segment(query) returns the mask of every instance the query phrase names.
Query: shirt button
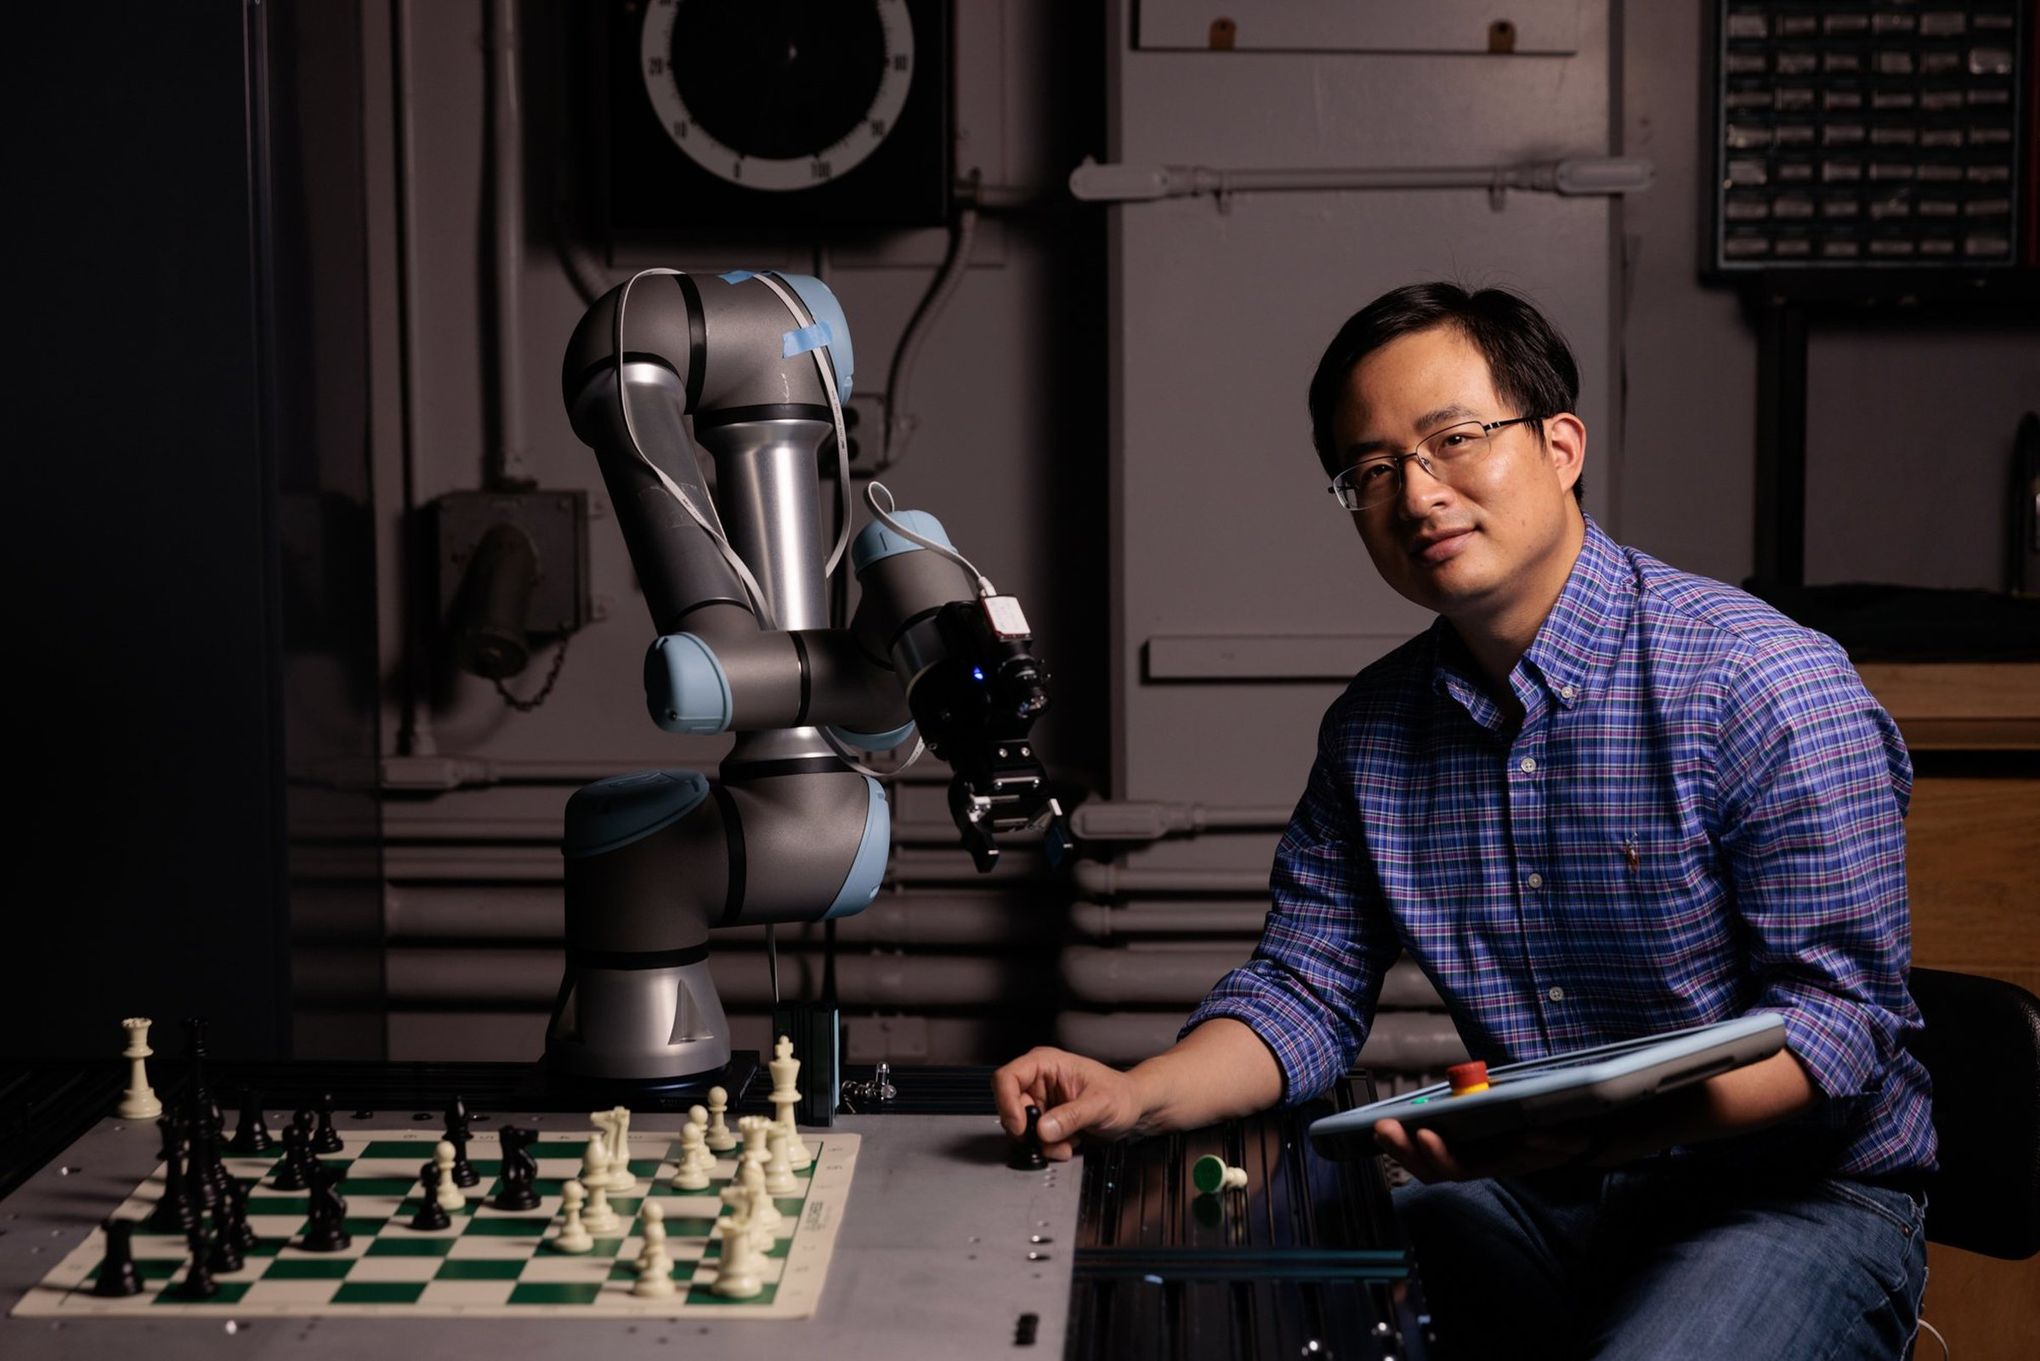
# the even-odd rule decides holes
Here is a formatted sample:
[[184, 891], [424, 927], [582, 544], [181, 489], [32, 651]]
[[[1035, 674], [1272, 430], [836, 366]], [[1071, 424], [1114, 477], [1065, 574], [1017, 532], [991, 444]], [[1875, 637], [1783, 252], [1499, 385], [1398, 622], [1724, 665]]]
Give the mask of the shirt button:
[[1519, 769], [1525, 773], [1531, 773], [1535, 771], [1536, 765], [1534, 758], [1524, 757], [1519, 763]]
[[1562, 986], [1553, 986], [1548, 991], [1547, 995], [1550, 1000], [1556, 1002], [1564, 1000], [1565, 995], [1565, 991]]
[[1533, 872], [1528, 877], [1527, 882], [1529, 886], [1534, 889], [1541, 888], [1543, 881], [1541, 874]]
[[1560, 693], [1563, 698], [1569, 700], [1576, 698], [1577, 691], [1575, 686], [1569, 684], [1561, 687]]

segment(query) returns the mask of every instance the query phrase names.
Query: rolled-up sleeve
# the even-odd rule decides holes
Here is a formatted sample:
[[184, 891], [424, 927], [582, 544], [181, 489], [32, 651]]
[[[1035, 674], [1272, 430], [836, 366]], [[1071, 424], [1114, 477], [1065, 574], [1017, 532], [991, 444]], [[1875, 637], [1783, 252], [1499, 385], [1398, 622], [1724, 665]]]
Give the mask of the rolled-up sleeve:
[[1751, 662], [1751, 672], [1728, 687], [1718, 774], [1722, 823], [1719, 842], [1731, 873], [1756, 987], [1752, 1009], [1777, 1012], [1785, 1024], [1788, 1046], [1829, 1101], [1845, 1103], [1879, 1090], [1907, 1034], [1920, 1024], [1904, 982], [1910, 958], [1903, 818], [1912, 790], [1912, 766], [1895, 723], [1866, 690], [1838, 646], [1816, 635], [1798, 643], [1766, 649]]
[[1319, 1095], [1348, 1070], [1366, 1035], [1381, 982], [1397, 948], [1395, 931], [1364, 889], [1350, 786], [1345, 779], [1336, 704], [1321, 727], [1317, 754], [1305, 792], [1276, 850], [1271, 877], [1272, 906], [1251, 961], [1223, 976], [1182, 1027], [1184, 1034], [1214, 1017], [1229, 1017], [1248, 1025], [1270, 1049], [1284, 1075], [1283, 1105], [1292, 1105]]

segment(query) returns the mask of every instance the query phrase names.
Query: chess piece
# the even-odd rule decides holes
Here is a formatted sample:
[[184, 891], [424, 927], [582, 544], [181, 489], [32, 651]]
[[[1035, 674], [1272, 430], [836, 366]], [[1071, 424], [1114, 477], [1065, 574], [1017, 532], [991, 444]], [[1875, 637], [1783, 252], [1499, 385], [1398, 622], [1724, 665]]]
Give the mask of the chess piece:
[[1192, 1168], [1192, 1181], [1198, 1191], [1205, 1195], [1213, 1195], [1223, 1190], [1244, 1189], [1247, 1185], [1247, 1174], [1245, 1169], [1228, 1165], [1217, 1155], [1205, 1155], [1196, 1160]]
[[471, 1188], [479, 1184], [479, 1174], [470, 1162], [466, 1147], [472, 1137], [469, 1114], [462, 1096], [456, 1094], [445, 1110], [445, 1138], [454, 1147], [453, 1179], [456, 1187]]
[[794, 1174], [788, 1148], [790, 1140], [784, 1128], [773, 1126], [768, 1131], [769, 1158], [764, 1171], [764, 1184], [767, 1192], [775, 1196], [790, 1195], [798, 1191], [799, 1183]]
[[260, 1092], [250, 1088], [244, 1092], [236, 1130], [227, 1148], [236, 1154], [253, 1155], [268, 1152], [277, 1145], [266, 1126]]
[[774, 1083], [770, 1097], [775, 1109], [774, 1125], [785, 1132], [788, 1138], [788, 1156], [791, 1167], [797, 1170], [812, 1165], [812, 1155], [798, 1135], [795, 1117], [800, 1097], [797, 1082], [801, 1062], [794, 1056], [791, 1040], [782, 1034], [775, 1044], [775, 1058], [766, 1065]]
[[752, 1115], [740, 1117], [738, 1127], [743, 1143], [743, 1148], [739, 1158], [743, 1161], [754, 1161], [762, 1166], [769, 1156], [768, 1138], [773, 1122], [767, 1117]]
[[297, 1244], [304, 1250], [314, 1252], [338, 1252], [351, 1245], [351, 1235], [345, 1225], [346, 1202], [337, 1189], [344, 1174], [313, 1158], [308, 1169], [310, 1198], [308, 1223]]
[[167, 1156], [164, 1166], [164, 1191], [147, 1223], [147, 1231], [158, 1234], [185, 1234], [198, 1219], [198, 1208], [190, 1186], [180, 1124], [175, 1117], [166, 1115], [159, 1120]]
[[559, 1232], [547, 1242], [552, 1250], [563, 1253], [578, 1254], [592, 1251], [594, 1240], [583, 1221], [582, 1207], [587, 1194], [581, 1182], [571, 1179], [562, 1184], [563, 1220]]
[[608, 1202], [608, 1161], [602, 1141], [598, 1138], [590, 1141], [584, 1156], [582, 1181], [589, 1198], [582, 1222], [591, 1233], [607, 1236], [617, 1231], [621, 1223], [620, 1218]]
[[1046, 1168], [1047, 1161], [1041, 1149], [1038, 1123], [1041, 1113], [1038, 1107], [1030, 1104], [1025, 1108], [1026, 1124], [1022, 1137], [1012, 1142], [1007, 1167], [1017, 1170], [1040, 1170]]
[[701, 1159], [708, 1156], [702, 1131], [704, 1126], [690, 1123], [682, 1129], [681, 1151], [671, 1182], [672, 1187], [682, 1190], [704, 1190], [711, 1184]]
[[207, 1051], [206, 1031], [208, 1023], [205, 1017], [191, 1016], [184, 1019], [188, 1071], [186, 1097], [186, 1115], [188, 1124], [196, 1126], [214, 1107], [206, 1069]]
[[135, 1221], [110, 1217], [103, 1225], [106, 1242], [105, 1254], [97, 1270], [92, 1292], [96, 1296], [108, 1298], [126, 1297], [141, 1293], [143, 1288], [133, 1255], [131, 1239]]
[[122, 1055], [129, 1063], [129, 1083], [116, 1109], [116, 1115], [123, 1119], [136, 1120], [155, 1119], [163, 1113], [162, 1104], [148, 1081], [145, 1062], [154, 1052], [146, 1041], [152, 1022], [149, 1018], [126, 1018], [121, 1023], [127, 1037], [127, 1044]]
[[[210, 1249], [207, 1260], [208, 1267], [213, 1273], [226, 1274], [241, 1270], [245, 1263], [238, 1232], [228, 1221], [224, 1210], [213, 1219]], [[230, 1204], [232, 1198], [222, 1195], [222, 1206]]]
[[306, 1165], [310, 1158], [306, 1142], [307, 1134], [301, 1125], [294, 1123], [285, 1128], [283, 1136], [284, 1154], [276, 1166], [270, 1185], [277, 1190], [304, 1190], [308, 1184]]
[[629, 1167], [628, 1121], [630, 1113], [627, 1108], [618, 1106], [607, 1111], [591, 1113], [590, 1120], [603, 1132], [608, 1160], [606, 1189], [612, 1192], [628, 1193], [636, 1188], [636, 1180]]
[[455, 1145], [449, 1141], [441, 1140], [435, 1146], [433, 1162], [436, 1169], [435, 1202], [440, 1209], [449, 1212], [466, 1209], [466, 1201], [455, 1181]]
[[708, 1149], [718, 1153], [730, 1151], [738, 1142], [726, 1123], [726, 1114], [728, 1106], [728, 1095], [725, 1087], [713, 1086], [708, 1093], [708, 1106], [709, 1124], [706, 1135]]
[[450, 1214], [440, 1205], [436, 1193], [441, 1183], [441, 1170], [436, 1160], [426, 1160], [420, 1164], [418, 1207], [410, 1224], [411, 1229], [423, 1232], [442, 1231], [451, 1227]]
[[777, 1207], [766, 1185], [763, 1163], [746, 1158], [740, 1169], [738, 1184], [741, 1190], [749, 1199], [749, 1216], [756, 1231], [762, 1235], [775, 1236], [783, 1225], [784, 1215]]
[[500, 1182], [495, 1199], [491, 1202], [495, 1208], [507, 1211], [524, 1211], [536, 1208], [540, 1202], [532, 1184], [536, 1174], [536, 1162], [528, 1150], [536, 1136], [535, 1131], [507, 1124], [498, 1129], [502, 1153]]
[[718, 1221], [714, 1231], [721, 1245], [717, 1274], [711, 1288], [716, 1295], [732, 1298], [748, 1298], [756, 1295], [763, 1289], [757, 1273], [758, 1251], [751, 1237], [751, 1226], [746, 1218], [740, 1215]]
[[644, 1246], [637, 1260], [637, 1278], [633, 1286], [633, 1295], [646, 1298], [666, 1297], [676, 1293], [672, 1275], [673, 1263], [666, 1250], [667, 1235], [663, 1223], [663, 1209], [655, 1200], [647, 1200], [642, 1213], [642, 1232]]
[[332, 1154], [344, 1151], [344, 1141], [333, 1125], [334, 1099], [330, 1092], [321, 1095], [317, 1108], [317, 1126], [310, 1145], [311, 1150], [316, 1154]]
[[219, 1287], [212, 1274], [209, 1261], [211, 1255], [206, 1228], [202, 1222], [193, 1226], [186, 1238], [191, 1257], [185, 1276], [171, 1292], [177, 1298], [187, 1300], [203, 1300], [212, 1298], [219, 1293]]

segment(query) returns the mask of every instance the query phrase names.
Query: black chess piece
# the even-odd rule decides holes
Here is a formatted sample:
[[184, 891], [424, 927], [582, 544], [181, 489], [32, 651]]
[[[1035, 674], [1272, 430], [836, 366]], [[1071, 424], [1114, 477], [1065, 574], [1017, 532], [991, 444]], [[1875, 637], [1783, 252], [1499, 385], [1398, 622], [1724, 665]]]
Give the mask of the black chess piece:
[[317, 1109], [317, 1128], [310, 1146], [313, 1152], [319, 1154], [330, 1154], [342, 1152], [345, 1144], [333, 1125], [334, 1101], [331, 1093], [321, 1095]]
[[351, 1245], [351, 1235], [345, 1227], [346, 1202], [336, 1190], [344, 1174], [314, 1159], [309, 1170], [310, 1190], [309, 1221], [298, 1242], [300, 1249], [315, 1252], [338, 1252]]
[[266, 1125], [259, 1091], [250, 1088], [244, 1094], [236, 1130], [228, 1145], [229, 1150], [237, 1154], [253, 1155], [268, 1152], [277, 1145]]
[[187, 1178], [196, 1207], [205, 1213], [213, 1213], [221, 1201], [224, 1183], [230, 1176], [220, 1156], [218, 1133], [202, 1117], [191, 1129], [188, 1144], [189, 1151]]
[[[240, 1270], [244, 1264], [244, 1257], [238, 1234], [228, 1218], [227, 1212], [215, 1216], [212, 1226], [210, 1249], [206, 1262], [212, 1272], [224, 1274]], [[231, 1196], [222, 1196], [223, 1205], [231, 1203]]]
[[244, 1257], [254, 1252], [261, 1242], [248, 1219], [248, 1195], [246, 1186], [237, 1178], [230, 1176], [225, 1185], [225, 1216], [224, 1231], [233, 1234], [236, 1246]]
[[456, 1186], [470, 1188], [479, 1184], [480, 1176], [470, 1161], [467, 1152], [467, 1145], [472, 1137], [469, 1115], [462, 1096], [455, 1095], [445, 1111], [445, 1138], [454, 1147], [455, 1157], [451, 1176]]
[[535, 1131], [506, 1124], [499, 1129], [499, 1138], [502, 1149], [502, 1164], [497, 1195], [491, 1203], [496, 1208], [507, 1211], [522, 1211], [536, 1208], [541, 1203], [532, 1184], [536, 1174], [536, 1162], [527, 1150], [536, 1137]]
[[172, 1292], [178, 1299], [201, 1300], [212, 1298], [219, 1293], [219, 1286], [213, 1277], [209, 1261], [211, 1255], [207, 1230], [202, 1222], [193, 1227], [187, 1237], [191, 1260], [185, 1276]]
[[1016, 1170], [1039, 1170], [1047, 1167], [1047, 1161], [1041, 1150], [1038, 1122], [1041, 1112], [1037, 1106], [1029, 1105], [1025, 1108], [1026, 1126], [1022, 1137], [1014, 1141], [1007, 1165]]
[[284, 1130], [284, 1153], [275, 1168], [271, 1186], [280, 1190], [302, 1190], [309, 1186], [306, 1163], [312, 1159], [307, 1146], [307, 1135], [301, 1126], [294, 1124]]
[[422, 1196], [420, 1206], [410, 1225], [413, 1229], [423, 1231], [437, 1231], [452, 1227], [448, 1212], [436, 1202], [438, 1179], [436, 1162], [427, 1159], [420, 1167], [420, 1180], [422, 1187]]
[[107, 1251], [98, 1269], [92, 1292], [96, 1296], [114, 1298], [140, 1294], [143, 1288], [134, 1260], [131, 1240], [135, 1221], [110, 1217], [104, 1224]]
[[164, 1192], [147, 1223], [150, 1232], [164, 1234], [185, 1234], [198, 1219], [198, 1210], [187, 1169], [188, 1158], [184, 1150], [180, 1122], [169, 1115], [158, 1121], [165, 1129], [165, 1145], [169, 1152], [165, 1164]]

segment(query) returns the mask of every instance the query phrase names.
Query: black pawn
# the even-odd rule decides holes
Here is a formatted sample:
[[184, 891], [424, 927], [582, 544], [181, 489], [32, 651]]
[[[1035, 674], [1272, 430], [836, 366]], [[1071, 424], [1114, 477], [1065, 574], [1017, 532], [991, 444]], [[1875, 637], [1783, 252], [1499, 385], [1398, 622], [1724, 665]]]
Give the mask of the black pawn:
[[334, 1190], [342, 1175], [315, 1163], [313, 1170], [309, 1221], [298, 1242], [300, 1249], [313, 1252], [338, 1252], [350, 1246], [351, 1238], [344, 1221], [346, 1203]]
[[244, 1096], [235, 1133], [227, 1146], [235, 1154], [251, 1155], [268, 1152], [275, 1147], [275, 1141], [267, 1129], [261, 1104], [261, 1092], [250, 1089]]
[[345, 1144], [333, 1124], [334, 1100], [331, 1094], [323, 1094], [318, 1104], [316, 1132], [310, 1146], [313, 1152], [319, 1154], [330, 1154], [342, 1152]]
[[141, 1293], [143, 1288], [133, 1257], [131, 1239], [135, 1221], [125, 1219], [111, 1218], [105, 1221], [106, 1253], [98, 1269], [92, 1293], [102, 1297], [124, 1297]]
[[455, 1157], [451, 1177], [457, 1187], [470, 1188], [479, 1184], [480, 1176], [469, 1160], [466, 1147], [471, 1138], [470, 1119], [463, 1097], [456, 1095], [445, 1111], [445, 1138], [454, 1147]]
[[275, 1170], [271, 1185], [278, 1190], [303, 1190], [309, 1185], [305, 1165], [310, 1159], [304, 1130], [295, 1124], [286, 1129], [284, 1135], [284, 1153]]
[[410, 1226], [415, 1230], [426, 1231], [444, 1230], [452, 1226], [448, 1212], [438, 1204], [436, 1199], [438, 1179], [436, 1162], [428, 1160], [421, 1165], [420, 1178], [422, 1189], [421, 1205]]
[[1026, 1125], [1023, 1136], [1015, 1142], [1007, 1166], [1016, 1170], [1038, 1170], [1047, 1167], [1047, 1161], [1041, 1150], [1038, 1122], [1041, 1113], [1038, 1107], [1030, 1105], [1025, 1109]]
[[165, 1180], [164, 1193], [147, 1223], [150, 1233], [183, 1234], [189, 1231], [199, 1216], [187, 1170], [187, 1161], [170, 1117], [164, 1117], [169, 1155], [165, 1164]]
[[209, 1261], [211, 1255], [206, 1228], [201, 1223], [192, 1229], [187, 1238], [192, 1260], [185, 1276], [172, 1293], [179, 1299], [200, 1300], [212, 1298], [219, 1293], [219, 1287], [213, 1276]]
[[215, 1222], [207, 1265], [212, 1272], [225, 1274], [240, 1270], [244, 1264], [243, 1252], [234, 1227], [223, 1218], [218, 1218]]

